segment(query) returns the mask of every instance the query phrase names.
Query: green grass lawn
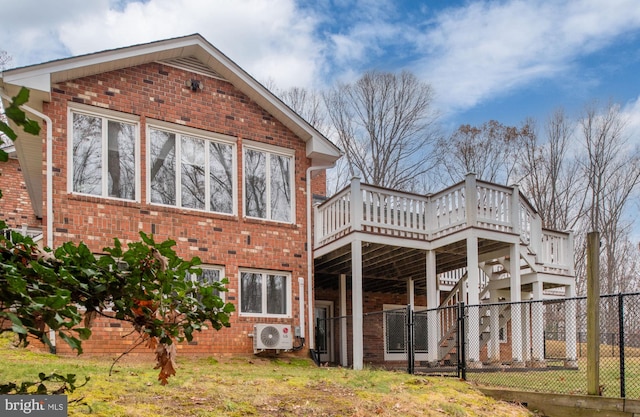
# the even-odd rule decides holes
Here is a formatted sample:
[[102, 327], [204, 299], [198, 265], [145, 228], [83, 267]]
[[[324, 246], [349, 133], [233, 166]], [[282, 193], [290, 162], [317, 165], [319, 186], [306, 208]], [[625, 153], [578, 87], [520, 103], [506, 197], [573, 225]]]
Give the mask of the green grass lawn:
[[161, 386], [157, 380], [157, 372], [148, 358], [143, 360], [130, 357], [114, 366], [115, 373], [108, 375], [113, 360], [81, 357], [63, 357], [11, 347], [10, 340], [0, 336], [0, 382], [35, 380], [39, 372], [64, 374], [75, 373], [82, 381], [86, 375], [91, 378], [88, 384], [68, 396], [70, 400], [81, 399], [84, 405], [71, 405], [69, 416], [149, 417], [166, 416], [329, 416], [333, 417], [398, 416], [532, 416], [526, 409], [485, 397], [469, 384], [452, 378], [440, 378], [409, 375], [405, 373], [368, 369], [360, 371], [338, 368], [318, 368], [308, 359], [289, 357], [274, 359], [248, 357], [191, 359], [179, 356], [177, 375], [169, 379], [169, 385]]

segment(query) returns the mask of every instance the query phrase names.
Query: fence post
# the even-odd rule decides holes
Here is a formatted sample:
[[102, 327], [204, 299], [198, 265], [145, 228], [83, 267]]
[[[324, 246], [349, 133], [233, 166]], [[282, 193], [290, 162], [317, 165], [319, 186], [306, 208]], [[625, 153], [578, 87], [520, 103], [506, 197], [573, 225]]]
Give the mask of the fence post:
[[457, 353], [458, 359], [457, 363], [458, 371], [458, 377], [462, 379], [462, 380], [466, 380], [466, 347], [465, 338], [466, 334], [465, 323], [465, 303], [461, 301], [458, 305], [458, 321], [457, 344]]
[[600, 299], [599, 260], [599, 232], [590, 232], [587, 236], [587, 391], [588, 395], [600, 395], [599, 381], [600, 343], [599, 320]]
[[408, 304], [406, 308], [407, 326], [407, 358], [408, 362], [407, 371], [410, 374], [414, 374], [415, 370], [415, 351], [414, 328], [414, 323], [412, 305]]
[[624, 338], [625, 340], [624, 329], [624, 294], [618, 294], [618, 307], [619, 329], [619, 345], [620, 379], [620, 394], [621, 398], [625, 398], [626, 391], [625, 386], [625, 345]]

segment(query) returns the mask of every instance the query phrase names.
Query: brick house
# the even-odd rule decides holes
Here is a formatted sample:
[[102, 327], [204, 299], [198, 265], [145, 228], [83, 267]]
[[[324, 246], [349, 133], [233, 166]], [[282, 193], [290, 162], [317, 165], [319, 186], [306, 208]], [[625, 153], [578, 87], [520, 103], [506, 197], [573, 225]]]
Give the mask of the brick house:
[[[25, 111], [42, 125], [42, 137], [28, 137], [23, 132], [15, 144], [15, 161], [2, 166], [4, 195], [1, 211], [13, 228], [40, 226], [45, 246], [56, 247], [67, 241], [84, 241], [97, 255], [117, 237], [124, 242], [139, 240], [139, 230], [154, 234], [157, 240], [176, 239], [176, 250], [183, 258], [200, 257], [206, 279], [229, 278], [227, 299], [236, 305], [231, 328], [198, 334], [192, 343], [179, 346], [182, 351], [197, 354], [253, 352], [254, 325], [258, 323], [286, 324], [297, 331], [296, 347], [309, 337], [312, 291], [309, 269], [307, 218], [311, 194], [325, 195], [325, 170], [339, 158], [340, 150], [210, 43], [198, 34], [90, 54], [4, 71], [1, 83], [3, 101], [16, 94], [21, 85], [32, 90]], [[113, 354], [123, 352], [123, 344], [134, 343], [119, 322], [97, 321], [92, 339], [84, 344], [86, 354]], [[69, 348], [61, 342], [57, 351], [64, 353]]]
[[[539, 215], [518, 189], [480, 181], [473, 175], [435, 194], [425, 196], [374, 187], [353, 179], [350, 185], [321, 204], [312, 205], [312, 196], [325, 194], [325, 172], [341, 155], [332, 143], [198, 34], [8, 70], [0, 81], [0, 92], [5, 101], [25, 85], [32, 91], [26, 110], [45, 127], [40, 138], [22, 135], [15, 144], [13, 164], [2, 166], [5, 197], [0, 202], [0, 212], [11, 221], [10, 227], [42, 231], [43, 244], [53, 248], [67, 241], [84, 241], [97, 255], [117, 237], [125, 241], [138, 240], [139, 230], [176, 241], [178, 255], [202, 258], [204, 279], [229, 278], [227, 299], [237, 307], [228, 329], [198, 333], [192, 343], [178, 345], [179, 351], [191, 354], [250, 354], [258, 347], [258, 331], [287, 326], [304, 355], [311, 349], [320, 361], [361, 369], [365, 363], [391, 365], [407, 359], [402, 310], [407, 306], [416, 313], [416, 361], [432, 364], [447, 362], [452, 348], [445, 343], [456, 327], [447, 312], [460, 301], [480, 306], [469, 314], [468, 359], [473, 363], [507, 361], [517, 365], [544, 361], [544, 344], [539, 341], [545, 325], [542, 312], [535, 306], [527, 319], [517, 306], [507, 308], [495, 305], [499, 301], [543, 300], [548, 297], [575, 295], [572, 233], [544, 230]], [[82, 344], [87, 354], [118, 354], [134, 342], [129, 329], [107, 319], [95, 324], [92, 338]], [[575, 324], [575, 312], [567, 311], [567, 334]], [[575, 344], [566, 343], [567, 360], [575, 360]], [[68, 347], [60, 343], [58, 351], [68, 354]], [[5, 183], [5, 171], [13, 182]]]

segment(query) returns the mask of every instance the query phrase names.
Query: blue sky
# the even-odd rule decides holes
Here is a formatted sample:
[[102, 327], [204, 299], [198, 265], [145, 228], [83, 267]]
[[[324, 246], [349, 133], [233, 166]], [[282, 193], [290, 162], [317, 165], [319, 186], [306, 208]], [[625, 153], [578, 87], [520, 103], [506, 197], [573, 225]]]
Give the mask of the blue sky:
[[528, 116], [544, 120], [553, 109], [562, 106], [574, 115], [590, 100], [615, 101], [622, 105], [636, 131], [640, 131], [640, 3], [636, 0], [501, 0], [497, 1], [325, 0], [145, 0], [58, 0], [54, 2], [35, 0], [0, 0], [0, 10], [4, 19], [0, 33], [0, 47], [13, 57], [8, 68], [43, 62], [54, 59], [195, 33], [199, 33], [260, 81], [273, 83], [280, 88], [295, 87], [322, 88], [336, 81], [352, 81], [368, 69], [391, 71], [409, 70], [434, 87], [444, 127], [454, 128], [463, 123], [478, 124], [493, 119], [509, 124], [517, 124]]

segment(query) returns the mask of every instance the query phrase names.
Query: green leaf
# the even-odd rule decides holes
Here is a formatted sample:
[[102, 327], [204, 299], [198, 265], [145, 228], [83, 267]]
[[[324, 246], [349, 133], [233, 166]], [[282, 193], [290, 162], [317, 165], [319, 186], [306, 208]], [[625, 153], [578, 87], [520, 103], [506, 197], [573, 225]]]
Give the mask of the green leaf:
[[25, 132], [33, 135], [37, 135], [39, 134], [41, 129], [39, 125], [36, 121], [27, 119], [22, 127]]
[[81, 340], [88, 340], [91, 335], [91, 330], [87, 328], [76, 328], [72, 330], [76, 332], [77, 332]]
[[29, 96], [30, 93], [28, 89], [24, 87], [22, 87], [16, 96], [12, 98], [12, 105], [15, 106], [20, 106], [28, 102]]
[[80, 340], [61, 331], [57, 334], [71, 347], [72, 350], [77, 350], [78, 355], [82, 354], [82, 349]]
[[4, 122], [0, 121], [0, 132], [4, 133], [7, 137], [13, 141], [17, 138], [17, 135], [9, 125]]
[[9, 318], [12, 323], [12, 329], [15, 333], [22, 334], [26, 335], [28, 333], [27, 329], [23, 324], [21, 320], [18, 316], [13, 313], [9, 312], [4, 312], [1, 314]]

